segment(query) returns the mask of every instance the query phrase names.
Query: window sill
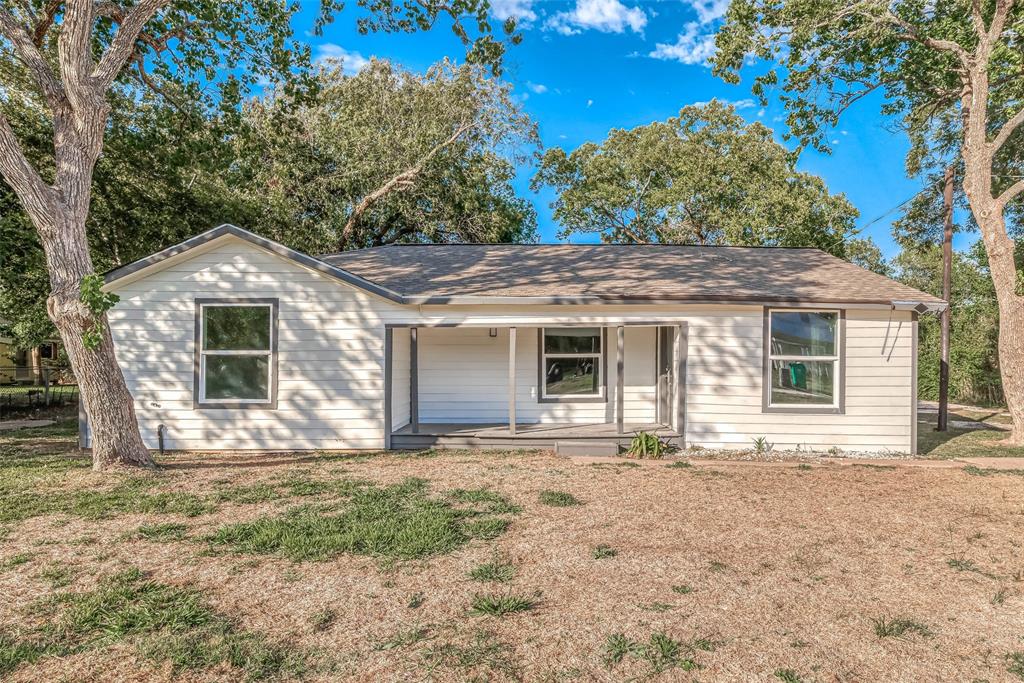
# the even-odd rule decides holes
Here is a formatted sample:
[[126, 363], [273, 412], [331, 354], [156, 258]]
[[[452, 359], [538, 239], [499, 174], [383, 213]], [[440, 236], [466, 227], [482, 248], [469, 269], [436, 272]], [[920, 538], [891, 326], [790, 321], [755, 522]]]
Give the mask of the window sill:
[[277, 405], [276, 401], [264, 402], [197, 402], [193, 404], [193, 409], [252, 409], [277, 410]]
[[840, 415], [845, 414], [843, 409], [833, 406], [809, 407], [799, 407], [795, 406], [765, 406], [761, 409], [763, 414], [793, 414], [816, 415]]
[[607, 396], [601, 396], [542, 396], [538, 398], [538, 403], [608, 403]]

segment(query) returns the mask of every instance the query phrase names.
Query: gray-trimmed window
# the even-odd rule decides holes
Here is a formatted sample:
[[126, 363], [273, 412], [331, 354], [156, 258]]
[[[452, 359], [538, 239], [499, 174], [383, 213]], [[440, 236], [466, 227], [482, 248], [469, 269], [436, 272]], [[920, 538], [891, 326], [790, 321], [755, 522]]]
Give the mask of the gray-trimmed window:
[[277, 347], [278, 299], [234, 298], [229, 299], [196, 299], [194, 385], [194, 407], [233, 408], [276, 408], [277, 386]]
[[606, 342], [605, 329], [600, 327], [566, 327], [562, 328], [542, 328], [539, 333], [539, 382], [541, 402], [602, 402], [606, 400], [605, 348]]
[[764, 339], [765, 345], [763, 407], [768, 412], [842, 412], [844, 387], [843, 379], [842, 344], [843, 315], [841, 310], [783, 309], [776, 308], [765, 310]]

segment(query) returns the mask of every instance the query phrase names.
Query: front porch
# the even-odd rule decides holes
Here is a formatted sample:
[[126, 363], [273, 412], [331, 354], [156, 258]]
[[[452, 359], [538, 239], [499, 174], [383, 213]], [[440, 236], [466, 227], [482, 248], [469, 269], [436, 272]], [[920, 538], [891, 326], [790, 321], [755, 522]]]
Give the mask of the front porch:
[[[686, 323], [682, 321], [559, 321], [548, 326], [487, 323], [419, 325], [389, 325], [385, 331], [385, 428], [387, 448], [533, 448], [571, 451], [582, 449], [597, 454], [614, 454], [640, 431], [653, 433], [676, 446], [683, 446], [685, 401], [681, 378], [685, 378]], [[561, 343], [577, 346], [586, 339], [586, 351], [551, 351]]]
[[680, 434], [668, 426], [656, 423], [624, 423], [624, 433], [619, 433], [618, 425], [606, 423], [578, 424], [561, 424], [519, 423], [514, 431], [506, 424], [478, 424], [431, 423], [420, 425], [417, 432], [412, 431], [411, 425], [404, 426], [392, 434], [390, 447], [398, 449], [447, 448], [517, 448], [553, 450], [557, 452], [568, 447], [578, 450], [581, 446], [596, 452], [592, 454], [617, 454], [619, 447], [627, 447], [636, 432], [647, 432], [656, 434], [662, 439], [675, 446], [681, 445]]

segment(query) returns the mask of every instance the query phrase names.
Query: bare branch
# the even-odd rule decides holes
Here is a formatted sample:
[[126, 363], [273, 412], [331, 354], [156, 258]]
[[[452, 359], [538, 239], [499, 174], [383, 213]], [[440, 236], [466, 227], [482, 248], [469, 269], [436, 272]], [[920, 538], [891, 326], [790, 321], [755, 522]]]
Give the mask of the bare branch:
[[128, 14], [121, 23], [110, 45], [102, 57], [93, 75], [106, 88], [112, 84], [117, 75], [132, 56], [135, 48], [135, 44], [145, 25], [162, 8], [169, 4], [170, 0], [141, 0]]
[[1014, 4], [1014, 0], [997, 0], [992, 22], [987, 33], [980, 34], [980, 37], [986, 37], [989, 44], [995, 43], [1000, 37], [1005, 27], [1008, 16]]
[[44, 8], [42, 16], [37, 22], [32, 35], [32, 40], [34, 45], [41, 47], [44, 41], [46, 34], [51, 27], [55, 19], [57, 13], [62, 4], [62, 0], [50, 0]]
[[52, 106], [59, 104], [64, 98], [65, 94], [62, 84], [52, 71], [49, 65], [26, 31], [7, 10], [0, 9], [0, 33], [10, 41], [14, 47], [17, 55], [30, 72], [37, 86]]
[[984, 22], [982, 11], [981, 0], [972, 0], [971, 4], [972, 6], [972, 19], [976, 33], [980, 38], [986, 35], [988, 30]]
[[1024, 108], [1022, 108], [1002, 126], [999, 132], [990, 144], [993, 153], [998, 151], [1013, 133], [1017, 129], [1024, 123]]
[[91, 45], [93, 26], [93, 2], [89, 0], [69, 0], [64, 13], [58, 39], [58, 56], [60, 63], [61, 76], [73, 106], [81, 107], [83, 103], [73, 101], [81, 97], [88, 87], [88, 80], [92, 66]]
[[1000, 211], [1011, 201], [1016, 197], [1022, 193], [1024, 193], [1024, 180], [1018, 180], [1000, 195], [996, 200]]
[[15, 192], [39, 229], [42, 230], [36, 218], [41, 215], [46, 214], [45, 207], [52, 205], [55, 200], [55, 193], [44, 181], [26, 157], [6, 117], [0, 111], [0, 175]]
[[427, 163], [444, 149], [457, 141], [468, 131], [476, 127], [476, 123], [462, 123], [449, 138], [437, 144], [424, 155], [411, 167], [399, 173], [388, 180], [376, 189], [364, 196], [354, 208], [342, 229], [342, 233], [339, 239], [339, 250], [343, 251], [348, 245], [356, 227], [364, 214], [378, 201], [389, 194], [400, 189], [407, 189], [415, 186], [415, 181]]

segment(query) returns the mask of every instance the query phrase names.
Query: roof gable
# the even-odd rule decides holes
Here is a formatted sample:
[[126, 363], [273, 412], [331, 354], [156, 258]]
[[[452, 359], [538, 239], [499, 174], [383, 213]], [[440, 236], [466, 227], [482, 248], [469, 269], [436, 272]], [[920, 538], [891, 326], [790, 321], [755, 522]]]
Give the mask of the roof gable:
[[228, 237], [242, 240], [279, 257], [360, 289], [392, 301], [400, 302], [404, 299], [397, 293], [338, 267], [233, 225], [224, 224], [144, 258], [110, 271], [103, 275], [106, 287], [130, 278], [134, 280], [141, 279], [185, 258], [201, 253], [214, 243]]

